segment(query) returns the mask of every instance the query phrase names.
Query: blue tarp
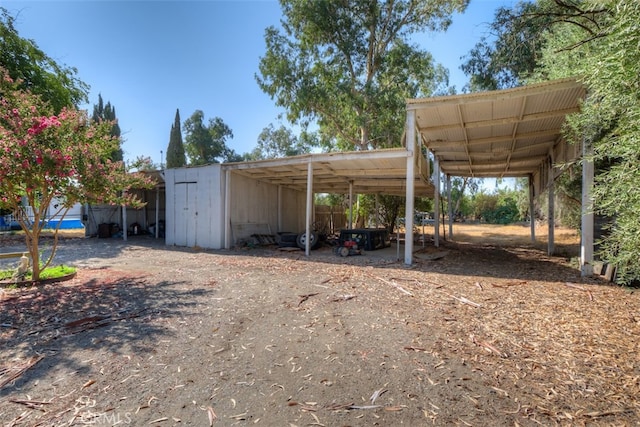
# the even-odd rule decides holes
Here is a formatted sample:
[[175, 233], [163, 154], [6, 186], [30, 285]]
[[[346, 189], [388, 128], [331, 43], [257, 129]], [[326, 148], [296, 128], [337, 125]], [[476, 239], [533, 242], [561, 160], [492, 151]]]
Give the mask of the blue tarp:
[[[83, 229], [84, 226], [80, 219], [67, 219], [63, 220], [61, 226], [60, 224], [60, 229]], [[46, 228], [54, 229], [58, 226], [59, 220], [50, 220], [48, 223]]]
[[[85, 229], [84, 225], [80, 219], [64, 219], [61, 224], [60, 229]], [[21, 228], [17, 221], [13, 221], [7, 222], [3, 216], [0, 216], [0, 230], [20, 230]], [[55, 229], [59, 222], [59, 220], [50, 220], [44, 228], [51, 229]]]

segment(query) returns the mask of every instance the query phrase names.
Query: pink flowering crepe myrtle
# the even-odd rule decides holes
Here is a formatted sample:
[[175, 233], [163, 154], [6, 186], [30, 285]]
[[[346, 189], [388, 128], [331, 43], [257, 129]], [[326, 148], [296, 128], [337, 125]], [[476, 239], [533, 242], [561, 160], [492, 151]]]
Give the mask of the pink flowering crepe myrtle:
[[[149, 179], [140, 174], [127, 173], [122, 162], [112, 162], [109, 155], [119, 147], [119, 140], [110, 137], [111, 123], [107, 122], [93, 123], [84, 111], [65, 109], [56, 115], [52, 114], [49, 107], [33, 94], [18, 90], [5, 78], [0, 85], [0, 207], [13, 211], [25, 234], [27, 246], [33, 260], [39, 260], [38, 238], [45, 224], [46, 214], [54, 198], [65, 200], [56, 211], [48, 214], [63, 219], [70, 208], [77, 203], [106, 203], [139, 207], [142, 203], [127, 191], [131, 188], [146, 188], [152, 185]], [[53, 249], [49, 259], [41, 266], [36, 262], [33, 266], [33, 280], [38, 280], [40, 269], [46, 267], [54, 257], [56, 238]], [[26, 215], [26, 207], [30, 207], [31, 215]], [[53, 233], [57, 238], [58, 228]]]

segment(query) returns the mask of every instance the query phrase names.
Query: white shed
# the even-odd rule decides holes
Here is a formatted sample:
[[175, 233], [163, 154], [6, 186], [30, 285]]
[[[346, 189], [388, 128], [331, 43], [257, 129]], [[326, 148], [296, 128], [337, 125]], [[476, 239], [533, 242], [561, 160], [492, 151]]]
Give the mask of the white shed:
[[166, 197], [166, 244], [171, 245], [220, 249], [254, 234], [273, 234], [284, 231], [297, 232], [304, 229], [305, 193], [239, 175], [226, 173], [223, 165], [214, 164], [205, 166], [170, 169], [165, 170]]

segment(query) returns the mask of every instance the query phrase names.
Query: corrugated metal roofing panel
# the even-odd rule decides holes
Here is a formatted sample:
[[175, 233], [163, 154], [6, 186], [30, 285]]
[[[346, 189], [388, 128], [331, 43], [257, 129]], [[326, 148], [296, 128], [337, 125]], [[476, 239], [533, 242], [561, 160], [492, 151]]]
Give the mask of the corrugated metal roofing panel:
[[[377, 150], [358, 152], [345, 152], [313, 154], [278, 159], [224, 164], [223, 169], [255, 179], [305, 192], [307, 185], [308, 165], [312, 164], [313, 174], [313, 192], [318, 193], [332, 193], [347, 194], [351, 185], [355, 194], [383, 194], [406, 195], [408, 151], [402, 147], [400, 149]], [[422, 197], [432, 197], [434, 192], [433, 185], [422, 175], [423, 171], [417, 166], [414, 176], [415, 195]], [[426, 159], [422, 158], [421, 163], [426, 163]]]
[[442, 171], [451, 175], [504, 177], [509, 176], [523, 176], [536, 173], [544, 162], [548, 161], [548, 155], [560, 141], [562, 125], [567, 114], [578, 111], [580, 100], [586, 95], [583, 85], [574, 79], [565, 79], [505, 90], [426, 99], [407, 100], [407, 110], [415, 110], [418, 120], [417, 125], [427, 148], [438, 158]]

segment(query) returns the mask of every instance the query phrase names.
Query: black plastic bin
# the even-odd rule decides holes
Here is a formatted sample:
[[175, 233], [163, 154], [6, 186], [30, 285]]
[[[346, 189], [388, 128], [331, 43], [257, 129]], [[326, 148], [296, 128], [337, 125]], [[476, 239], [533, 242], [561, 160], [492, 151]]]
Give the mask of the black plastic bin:
[[98, 237], [101, 238], [110, 238], [111, 236], [111, 228], [110, 224], [106, 223], [100, 223], [98, 227]]
[[390, 246], [390, 241], [388, 229], [376, 228], [366, 228], [364, 229], [346, 229], [340, 231], [339, 243], [341, 247], [345, 241], [354, 241], [358, 242], [358, 247], [362, 249], [370, 251], [384, 248]]

